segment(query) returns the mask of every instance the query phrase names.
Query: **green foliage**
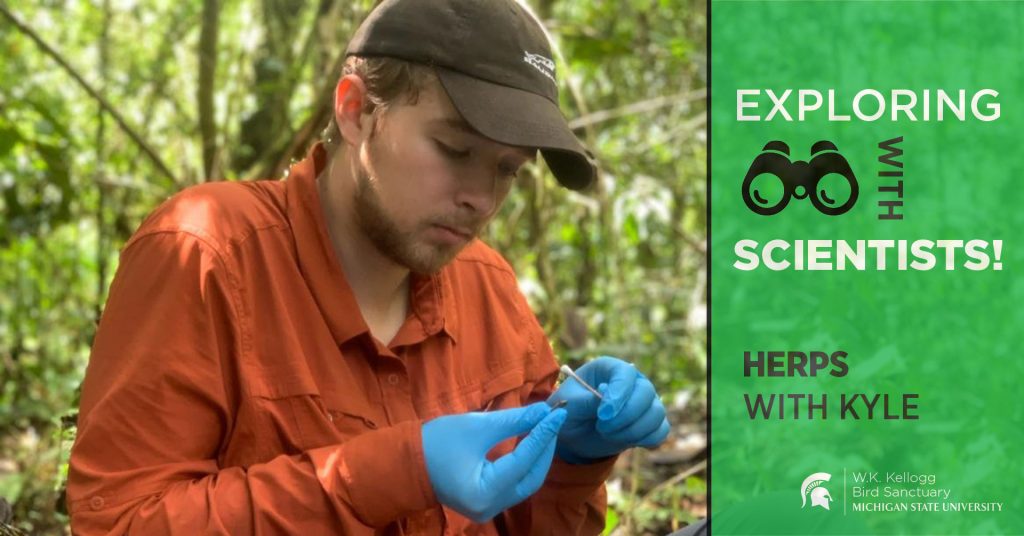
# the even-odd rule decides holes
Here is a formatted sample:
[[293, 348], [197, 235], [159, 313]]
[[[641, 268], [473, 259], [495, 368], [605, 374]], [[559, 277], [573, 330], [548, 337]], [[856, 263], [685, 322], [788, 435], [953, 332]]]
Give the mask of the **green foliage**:
[[[109, 104], [103, 106], [11, 19], [0, 16], [0, 285], [0, 494], [13, 503], [16, 526], [35, 535], [67, 532], [59, 491], [65, 475], [80, 382], [88, 360], [88, 352], [122, 244], [152, 208], [179, 189], [206, 179], [198, 102], [200, 25], [205, 4], [197, 0], [93, 1], [0, 3], [38, 36]], [[686, 391], [703, 401], [705, 277], [705, 3], [694, 0], [633, 0], [616, 2], [533, 0], [532, 5], [558, 45], [563, 109], [596, 155], [602, 172], [599, 187], [582, 195], [561, 189], [542, 166], [527, 169], [485, 238], [513, 263], [525, 291], [562, 359], [574, 363], [605, 353], [634, 360], [656, 383], [670, 405], [675, 392]], [[218, 36], [213, 87], [214, 178], [275, 178], [291, 158], [299, 157], [323, 125], [338, 58], [351, 32], [374, 2], [230, 1], [219, 2]], [[632, 470], [615, 478], [630, 480], [629, 489], [609, 512], [608, 534], [656, 532], [693, 519], [686, 505], [703, 503], [703, 481], [696, 477], [639, 500], [665, 476]], [[686, 419], [700, 422], [706, 408], [689, 408]]]
[[604, 531], [602, 532], [602, 536], [609, 536], [618, 527], [619, 523], [619, 516], [614, 508], [608, 508], [606, 515], [606, 522]]

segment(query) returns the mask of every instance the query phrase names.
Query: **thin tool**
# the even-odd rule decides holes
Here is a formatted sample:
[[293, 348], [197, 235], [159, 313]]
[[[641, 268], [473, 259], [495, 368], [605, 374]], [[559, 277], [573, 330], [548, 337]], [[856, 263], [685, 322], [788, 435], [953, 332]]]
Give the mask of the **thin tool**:
[[560, 371], [566, 375], [574, 379], [582, 385], [586, 389], [596, 396], [599, 400], [600, 399], [604, 400], [602, 394], [593, 387], [591, 386], [581, 378], [567, 365], [564, 364], [560, 367]]

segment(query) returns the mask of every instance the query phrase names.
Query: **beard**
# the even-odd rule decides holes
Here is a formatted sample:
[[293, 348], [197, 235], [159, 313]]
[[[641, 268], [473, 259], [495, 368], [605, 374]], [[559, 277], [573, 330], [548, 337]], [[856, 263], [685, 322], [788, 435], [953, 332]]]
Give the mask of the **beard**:
[[417, 237], [417, 230], [425, 230], [434, 225], [474, 229], [473, 237], [477, 236], [482, 223], [456, 217], [436, 217], [418, 225], [412, 230], [403, 230], [385, 208], [373, 179], [361, 162], [356, 164], [357, 181], [355, 193], [355, 216], [356, 224], [382, 254], [397, 264], [407, 267], [412, 272], [422, 274], [434, 274], [451, 261], [471, 240], [458, 245], [435, 244]]

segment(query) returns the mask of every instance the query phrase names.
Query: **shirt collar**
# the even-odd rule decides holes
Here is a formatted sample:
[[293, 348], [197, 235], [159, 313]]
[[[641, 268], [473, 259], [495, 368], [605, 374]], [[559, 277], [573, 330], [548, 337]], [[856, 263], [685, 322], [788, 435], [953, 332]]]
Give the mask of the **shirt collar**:
[[[287, 213], [296, 246], [299, 267], [326, 322], [338, 345], [369, 331], [362, 314], [351, 314], [360, 309], [335, 254], [330, 240], [320, 202], [316, 179], [328, 164], [327, 152], [321, 143], [316, 143], [304, 159], [291, 167], [286, 180]], [[412, 321], [421, 325], [418, 330], [404, 324], [395, 340], [396, 344], [413, 344], [442, 332], [455, 339], [457, 316], [452, 298], [451, 269], [447, 266], [438, 273], [431, 275], [413, 274], [410, 281], [410, 314], [405, 323]]]

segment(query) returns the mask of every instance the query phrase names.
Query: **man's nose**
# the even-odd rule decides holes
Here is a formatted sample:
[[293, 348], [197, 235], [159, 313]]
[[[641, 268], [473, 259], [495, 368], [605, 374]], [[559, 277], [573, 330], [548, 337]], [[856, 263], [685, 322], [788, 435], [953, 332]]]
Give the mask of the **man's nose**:
[[489, 214], [494, 210], [497, 200], [496, 178], [493, 173], [487, 173], [481, 170], [475, 170], [472, 177], [464, 177], [459, 183], [456, 200], [458, 205], [478, 214]]

